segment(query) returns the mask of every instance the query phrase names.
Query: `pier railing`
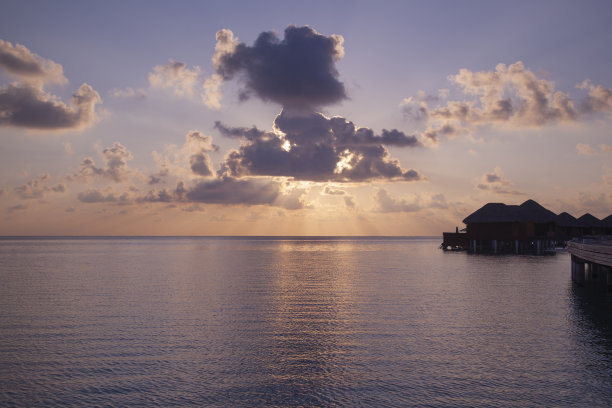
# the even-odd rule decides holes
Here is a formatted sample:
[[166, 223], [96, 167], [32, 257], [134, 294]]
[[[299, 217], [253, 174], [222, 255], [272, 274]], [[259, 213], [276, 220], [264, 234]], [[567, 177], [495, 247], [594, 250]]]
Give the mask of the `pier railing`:
[[567, 245], [568, 250], [572, 255], [589, 262], [605, 266], [612, 267], [612, 237], [587, 237], [582, 239], [569, 241]]
[[582, 239], [576, 239], [568, 242], [567, 249], [571, 256], [571, 260], [572, 280], [580, 286], [593, 283], [612, 292], [612, 239], [605, 237], [586, 237]]

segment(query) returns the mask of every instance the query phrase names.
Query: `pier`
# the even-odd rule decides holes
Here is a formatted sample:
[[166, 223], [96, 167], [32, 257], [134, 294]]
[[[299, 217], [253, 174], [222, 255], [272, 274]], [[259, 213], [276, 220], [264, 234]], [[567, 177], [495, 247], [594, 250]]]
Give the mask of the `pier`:
[[598, 286], [608, 291], [612, 291], [612, 237], [598, 237], [596, 238], [587, 238], [569, 241], [567, 244], [568, 251], [571, 255], [571, 266], [572, 280], [577, 284], [581, 286], [587, 285]]

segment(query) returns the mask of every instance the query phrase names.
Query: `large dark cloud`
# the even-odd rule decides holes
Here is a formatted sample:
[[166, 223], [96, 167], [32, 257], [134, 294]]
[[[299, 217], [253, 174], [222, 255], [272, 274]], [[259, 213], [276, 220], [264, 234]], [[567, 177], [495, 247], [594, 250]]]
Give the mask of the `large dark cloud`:
[[291, 177], [298, 180], [327, 181], [364, 181], [378, 179], [385, 179], [414, 181], [423, 178], [416, 170], [403, 170], [397, 160], [391, 158], [385, 145], [417, 147], [421, 145], [417, 139], [397, 130], [383, 131], [381, 135], [377, 135], [369, 128], [358, 128], [351, 122], [341, 117], [327, 118], [318, 112], [305, 115], [291, 115], [283, 111], [274, 122], [275, 132], [267, 132], [254, 128], [231, 128], [217, 122], [215, 127], [226, 137], [243, 137], [245, 141], [239, 150], [231, 151], [227, 156], [221, 171], [235, 177], [250, 175], [280, 176]]
[[253, 95], [267, 101], [276, 102], [287, 108], [309, 109], [338, 102], [346, 98], [344, 86], [338, 79], [338, 74], [334, 63], [343, 56], [342, 37], [337, 35], [327, 36], [318, 33], [310, 27], [302, 27], [288, 26], [281, 41], [275, 32], [262, 32], [252, 46], [240, 43], [215, 56], [215, 70], [226, 81], [238, 76], [243, 79], [244, 87], [240, 98], [245, 99]]
[[414, 181], [423, 178], [416, 170], [403, 170], [397, 160], [391, 158], [386, 146], [414, 147], [423, 145], [416, 137], [397, 130], [384, 130], [378, 135], [368, 128], [358, 128], [351, 122], [341, 117], [328, 118], [315, 110], [321, 106], [336, 103], [346, 98], [345, 86], [339, 81], [335, 63], [344, 55], [343, 38], [337, 35], [325, 36], [308, 27], [288, 26], [281, 40], [274, 32], [262, 32], [251, 47], [237, 41], [230, 30], [222, 30], [217, 33], [217, 43], [213, 63], [217, 76], [226, 81], [238, 77], [244, 82], [241, 98], [255, 96], [263, 100], [279, 103], [284, 108], [275, 120], [273, 132], [255, 128], [233, 127], [217, 122], [215, 127], [226, 137], [244, 139], [241, 147], [228, 153], [219, 173], [220, 176], [241, 177], [250, 175], [291, 177], [297, 180], [358, 182], [378, 179]]

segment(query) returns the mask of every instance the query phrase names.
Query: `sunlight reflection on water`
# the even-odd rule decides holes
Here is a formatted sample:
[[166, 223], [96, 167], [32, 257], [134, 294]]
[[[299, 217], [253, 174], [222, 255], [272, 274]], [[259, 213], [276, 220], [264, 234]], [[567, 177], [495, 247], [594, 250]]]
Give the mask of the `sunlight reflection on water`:
[[0, 406], [260, 406], [607, 406], [612, 397], [612, 335], [610, 295], [595, 295], [571, 285], [568, 254], [544, 257], [516, 256], [476, 256], [438, 251], [439, 239], [289, 239], [144, 238], [138, 239], [0, 240], [0, 302], [2, 313], [0, 317]]

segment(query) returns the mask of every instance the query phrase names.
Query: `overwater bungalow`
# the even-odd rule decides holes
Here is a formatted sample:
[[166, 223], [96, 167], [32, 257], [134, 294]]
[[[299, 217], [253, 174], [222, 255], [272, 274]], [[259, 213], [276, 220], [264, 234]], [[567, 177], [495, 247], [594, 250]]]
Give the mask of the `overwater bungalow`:
[[538, 254], [554, 251], [555, 246], [562, 244], [575, 237], [597, 234], [612, 234], [612, 214], [603, 221], [598, 219], [590, 214], [586, 214], [577, 219], [565, 212], [558, 215], [530, 199], [519, 205], [509, 205], [502, 203], [488, 203], [465, 218], [463, 222], [467, 227], [460, 232], [458, 227], [455, 233], [444, 233], [441, 247], [446, 250], [466, 250], [476, 253], [534, 253]]

